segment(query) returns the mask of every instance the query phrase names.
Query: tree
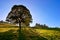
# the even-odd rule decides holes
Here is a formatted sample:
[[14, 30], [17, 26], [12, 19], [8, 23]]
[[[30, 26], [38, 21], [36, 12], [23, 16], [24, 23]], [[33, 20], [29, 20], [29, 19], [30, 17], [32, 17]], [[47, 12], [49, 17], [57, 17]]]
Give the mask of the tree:
[[30, 12], [25, 6], [21, 5], [14, 5], [6, 18], [6, 22], [7, 21], [11, 23], [15, 23], [15, 24], [19, 23], [19, 27], [21, 30], [21, 23], [24, 23], [26, 25], [30, 25], [28, 24], [32, 22], [32, 14], [31, 16]]
[[38, 28], [48, 28], [48, 27], [45, 23], [44, 25], [36, 23], [35, 27]]
[[1, 20], [0, 23], [3, 23], [5, 21]]

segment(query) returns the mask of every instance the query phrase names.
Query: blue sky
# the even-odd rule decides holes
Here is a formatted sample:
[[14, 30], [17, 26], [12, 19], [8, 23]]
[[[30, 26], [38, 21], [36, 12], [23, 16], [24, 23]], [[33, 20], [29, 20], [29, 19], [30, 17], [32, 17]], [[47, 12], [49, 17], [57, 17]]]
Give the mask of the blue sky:
[[0, 0], [0, 20], [5, 20], [6, 18], [6, 17], [10, 11], [14, 4], [15, 5], [23, 5], [27, 7], [30, 11], [33, 19], [33, 23], [30, 25], [33, 25], [34, 27], [35, 23], [45, 24], [51, 27], [60, 27], [60, 0]]

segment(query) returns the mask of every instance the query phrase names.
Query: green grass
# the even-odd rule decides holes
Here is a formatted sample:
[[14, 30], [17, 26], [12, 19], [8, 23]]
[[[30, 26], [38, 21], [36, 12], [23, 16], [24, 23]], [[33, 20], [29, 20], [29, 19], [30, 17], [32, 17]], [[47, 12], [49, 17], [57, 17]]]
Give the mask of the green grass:
[[[49, 29], [41, 29], [31, 28], [27, 27], [23, 28], [22, 29], [20, 33], [19, 32], [18, 28], [19, 29], [18, 27], [14, 27], [13, 29], [12, 25], [10, 29], [10, 27], [4, 28], [6, 27], [0, 28], [0, 40], [20, 40], [18, 39], [23, 40], [60, 40], [60, 30], [59, 32], [60, 29], [51, 29], [53, 30]], [[6, 26], [7, 26], [7, 25], [6, 24]]]
[[54, 30], [52, 30], [48, 29], [50, 30], [46, 29], [35, 29], [35, 31], [39, 34], [41, 35], [39, 36], [42, 36], [47, 39], [50, 40], [60, 40], [60, 31]]

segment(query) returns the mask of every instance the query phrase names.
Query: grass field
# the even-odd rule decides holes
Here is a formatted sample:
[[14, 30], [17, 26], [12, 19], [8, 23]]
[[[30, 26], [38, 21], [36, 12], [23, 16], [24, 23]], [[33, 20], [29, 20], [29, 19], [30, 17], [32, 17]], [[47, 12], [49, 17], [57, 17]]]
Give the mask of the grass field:
[[[20, 37], [21, 35], [21, 40], [60, 40], [60, 31], [56, 30], [45, 29], [41, 29], [31, 28], [25, 27], [27, 28], [22, 28], [21, 33]], [[20, 28], [0, 28], [0, 40], [18, 40], [18, 29]]]
[[60, 40], [60, 31], [52, 30], [40, 29], [36, 29], [36, 31], [39, 35], [44, 37], [45, 38], [49, 40]]
[[[32, 40], [36, 40], [40, 39], [49, 40], [60, 40], [60, 31], [50, 30], [43, 29], [39, 29], [27, 28], [22, 28], [22, 32], [24, 36], [25, 35], [26, 40], [29, 40], [27, 39]], [[3, 32], [3, 33], [8, 31], [9, 30], [14, 30], [12, 31], [16, 33], [17, 33], [18, 28], [0, 28], [0, 33]], [[39, 37], [40, 37], [40, 38], [39, 39]], [[16, 32], [15, 32], [15, 31], [16, 31]]]
[[15, 30], [15, 31], [19, 28], [0, 28], [0, 32], [5, 32], [9, 30]]

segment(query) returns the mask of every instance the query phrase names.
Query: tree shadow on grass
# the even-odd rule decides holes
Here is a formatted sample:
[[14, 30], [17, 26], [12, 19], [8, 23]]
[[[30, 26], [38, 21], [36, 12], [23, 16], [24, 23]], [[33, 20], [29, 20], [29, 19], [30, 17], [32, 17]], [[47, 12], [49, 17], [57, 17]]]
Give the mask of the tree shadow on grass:
[[31, 40], [32, 39], [33, 40], [49, 40], [41, 36], [37, 33], [32, 31], [33, 30], [29, 30], [34, 34], [30, 35]]
[[19, 40], [48, 40], [46, 38], [42, 37], [35, 33], [36, 32], [31, 31], [31, 28], [29, 31], [25, 29], [20, 32], [19, 33], [20, 37], [19, 35]]
[[2, 32], [0, 34], [0, 40], [12, 40], [16, 38], [16, 36], [13, 32], [15, 31], [13, 30], [8, 30], [10, 31]]
[[36, 36], [31, 36], [29, 37], [33, 40], [47, 40], [47, 39], [42, 37]]
[[[13, 33], [15, 30], [8, 30], [10, 31], [2, 32], [0, 34], [0, 40], [47, 40], [47, 39], [42, 37], [38, 35], [34, 32], [30, 30], [29, 31], [27, 30], [22, 30], [20, 33], [17, 29], [17, 32]], [[19, 34], [18, 35], [18, 33], [19, 33]]]
[[26, 38], [24, 34], [23, 34], [21, 30], [18, 30], [18, 40], [26, 40]]

